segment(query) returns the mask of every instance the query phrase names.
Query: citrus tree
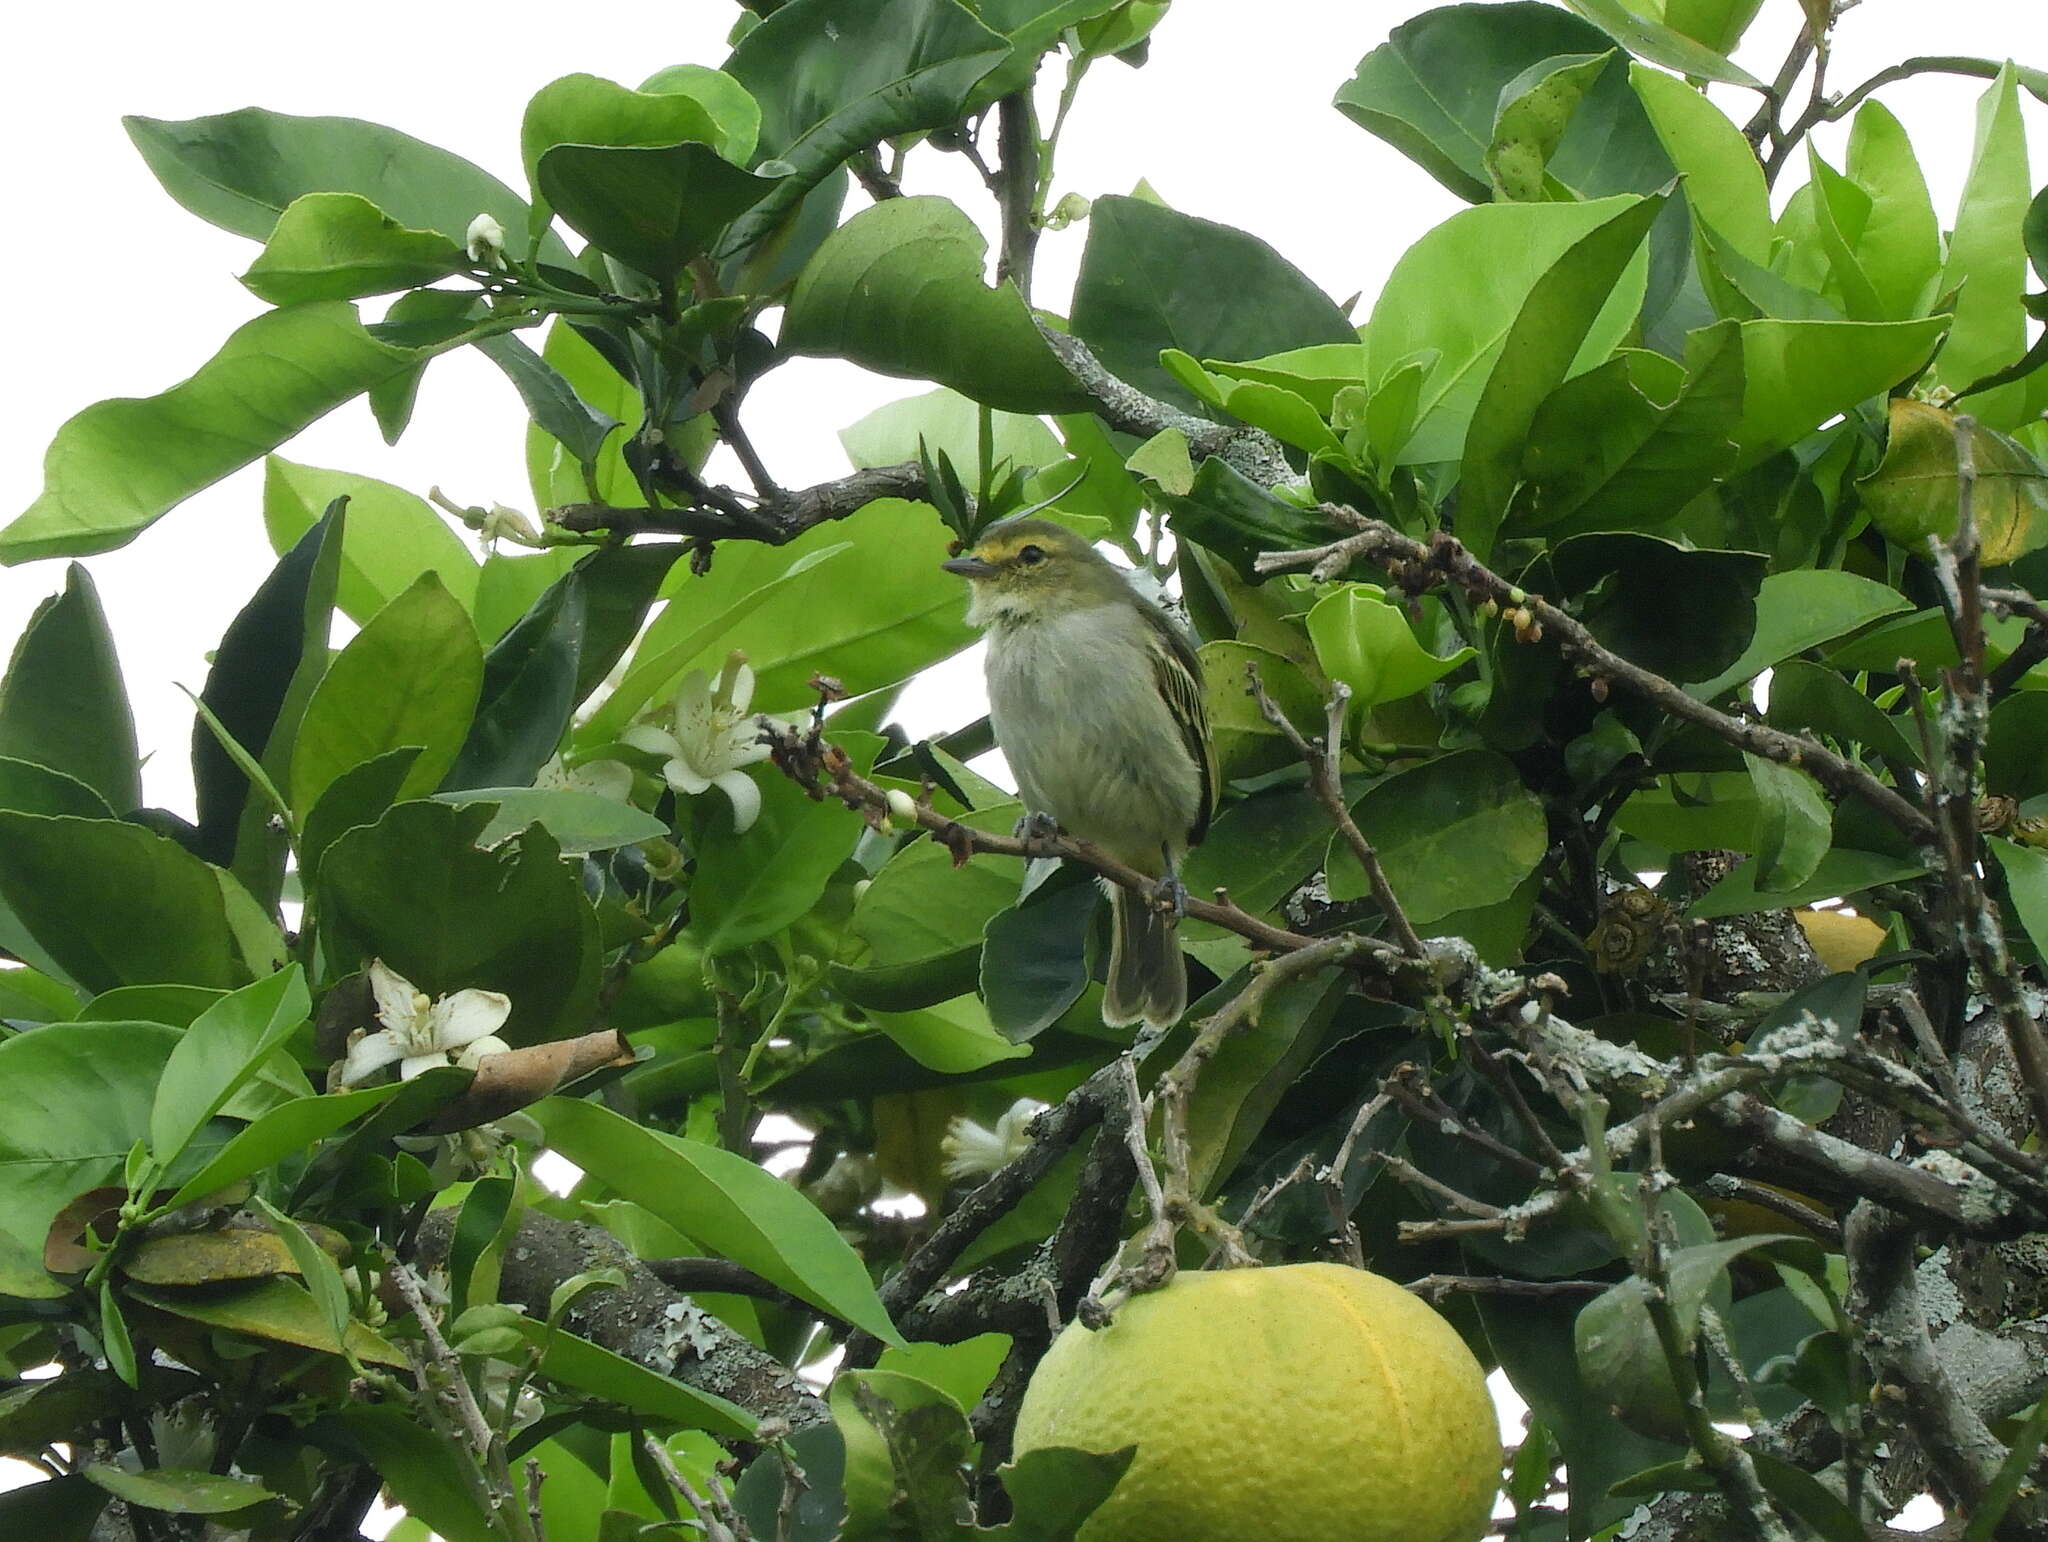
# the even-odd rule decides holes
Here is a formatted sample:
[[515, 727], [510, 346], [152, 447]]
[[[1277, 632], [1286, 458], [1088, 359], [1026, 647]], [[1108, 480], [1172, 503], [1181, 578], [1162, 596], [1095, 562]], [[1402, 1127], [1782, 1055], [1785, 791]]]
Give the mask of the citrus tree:
[[[1845, 90], [1826, 76], [1834, 16], [1817, 0], [1785, 60], [1734, 62], [1759, 0], [1518, 0], [1429, 11], [1365, 55], [1334, 106], [1470, 203], [1410, 248], [1377, 295], [1338, 304], [1258, 238], [1135, 195], [1085, 202], [1061, 187], [1057, 143], [1074, 97], [1141, 63], [1165, 0], [749, 0], [726, 59], [542, 86], [523, 119], [520, 190], [392, 127], [255, 110], [128, 128], [168, 193], [255, 244], [242, 282], [271, 306], [168, 392], [86, 407], [49, 447], [43, 496], [0, 531], [0, 561], [90, 558], [259, 458], [275, 570], [223, 623], [192, 727], [193, 809], [143, 807], [134, 725], [88, 566], [24, 624], [0, 705], [0, 1448], [43, 1476], [0, 1497], [0, 1532], [55, 1538], [352, 1537], [379, 1492], [451, 1542], [1074, 1536], [1134, 1461], [1115, 1434], [1013, 1441], [1021, 1397], [1049, 1343], [1139, 1314], [1179, 1270], [1335, 1261], [1408, 1286], [1529, 1405], [1496, 1515], [1514, 1537], [1863, 1538], [1926, 1489], [1970, 1538], [2043, 1536], [2048, 1368], [2048, 1063], [2040, 953], [2048, 944], [2048, 608], [2047, 384], [2048, 202], [2033, 202], [2019, 102], [2048, 76], [1995, 60], [1915, 58]], [[1138, 1043], [1101, 1025], [1102, 884], [1148, 885], [1099, 851], [1038, 829], [976, 762], [987, 722], [914, 742], [891, 722], [903, 686], [971, 641], [947, 551], [1027, 509], [1112, 548], [1198, 638], [1223, 796], [1178, 927], [1199, 998], [1183, 1023]], [[525, 402], [534, 516], [453, 505], [271, 453], [357, 397], [394, 441], [435, 358], [469, 347], [501, 366]], [[1174, 1402], [1187, 1329], [1147, 1338], [1145, 1416], [1216, 1535], [1268, 1535], [1215, 1474], [1285, 1470], [1306, 1514], [1379, 1483], [1337, 1421], [1274, 1417], [1228, 1450], [1195, 1438], [1234, 1389], [1223, 1371]], [[855, 470], [791, 487], [748, 435], [748, 391], [814, 355], [922, 383], [840, 434]], [[1962, 206], [1943, 223], [1886, 89], [1929, 70], [1985, 81]], [[1034, 304], [1038, 235], [1085, 220], [1086, 252], [1064, 315]], [[942, 156], [972, 164], [987, 205], [905, 193]], [[1370, 1441], [1410, 1480], [1446, 1458], [1413, 1433]], [[579, 1171], [565, 1194], [536, 1181], [544, 1152]], [[1809, 136], [1850, 123], [1840, 167]]]

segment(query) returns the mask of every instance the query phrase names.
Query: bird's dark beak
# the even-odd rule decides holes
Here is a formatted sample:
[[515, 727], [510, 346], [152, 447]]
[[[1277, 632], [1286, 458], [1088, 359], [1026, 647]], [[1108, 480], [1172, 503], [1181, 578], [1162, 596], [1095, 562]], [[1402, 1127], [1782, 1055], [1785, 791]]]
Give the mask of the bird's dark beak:
[[964, 556], [940, 563], [941, 568], [948, 572], [971, 579], [984, 579], [993, 576], [998, 570], [995, 565], [971, 556]]

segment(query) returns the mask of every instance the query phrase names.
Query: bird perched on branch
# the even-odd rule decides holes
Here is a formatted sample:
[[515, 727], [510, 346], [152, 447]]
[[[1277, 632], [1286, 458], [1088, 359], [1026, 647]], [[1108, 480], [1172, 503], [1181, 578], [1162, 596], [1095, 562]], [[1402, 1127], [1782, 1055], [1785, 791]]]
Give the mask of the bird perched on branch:
[[973, 587], [967, 619], [988, 632], [986, 675], [993, 725], [1029, 813], [1024, 824], [1042, 832], [1049, 822], [1158, 881], [1150, 897], [1112, 885], [1113, 938], [1102, 1013], [1109, 1026], [1169, 1026], [1186, 1011], [1187, 976], [1175, 929], [1185, 897], [1178, 878], [1178, 860], [1205, 834], [1216, 800], [1199, 659], [1183, 632], [1083, 538], [1050, 521], [1026, 517], [1001, 521], [983, 532], [971, 552], [942, 564]]

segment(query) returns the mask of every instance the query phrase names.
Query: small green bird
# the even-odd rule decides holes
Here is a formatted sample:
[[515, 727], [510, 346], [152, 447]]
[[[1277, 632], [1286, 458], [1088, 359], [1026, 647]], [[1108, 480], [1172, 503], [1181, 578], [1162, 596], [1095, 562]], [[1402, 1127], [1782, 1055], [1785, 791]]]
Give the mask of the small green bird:
[[[988, 632], [986, 672], [992, 722], [1027, 808], [1160, 882], [1159, 899], [1181, 903], [1178, 860], [1204, 836], [1214, 809], [1215, 789], [1199, 660], [1182, 631], [1084, 539], [1049, 521], [1018, 517], [990, 526], [969, 554], [941, 565], [973, 586], [967, 620]], [[1167, 1027], [1185, 1013], [1188, 985], [1173, 914], [1122, 887], [1111, 887], [1113, 941], [1102, 1011], [1107, 1025]]]

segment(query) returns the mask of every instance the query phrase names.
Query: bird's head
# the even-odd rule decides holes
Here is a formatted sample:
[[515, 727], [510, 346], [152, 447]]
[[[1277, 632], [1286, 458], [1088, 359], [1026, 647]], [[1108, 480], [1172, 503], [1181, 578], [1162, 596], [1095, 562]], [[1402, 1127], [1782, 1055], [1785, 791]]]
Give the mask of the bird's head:
[[985, 530], [971, 551], [940, 565], [947, 571], [968, 578], [974, 594], [967, 619], [975, 625], [1013, 624], [1113, 601], [1129, 594], [1124, 578], [1084, 538], [1050, 521], [1022, 516], [999, 522]]

